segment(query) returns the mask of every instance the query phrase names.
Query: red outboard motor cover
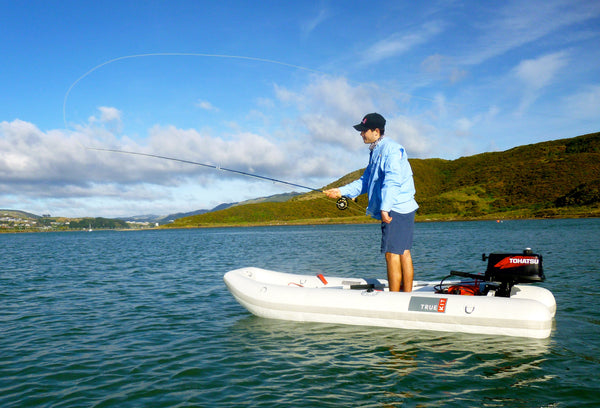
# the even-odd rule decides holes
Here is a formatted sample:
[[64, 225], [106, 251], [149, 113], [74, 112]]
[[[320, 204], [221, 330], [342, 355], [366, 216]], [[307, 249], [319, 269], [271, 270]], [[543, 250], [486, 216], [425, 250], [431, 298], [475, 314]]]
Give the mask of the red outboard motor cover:
[[538, 254], [533, 254], [529, 248], [520, 253], [490, 253], [488, 257], [488, 265], [485, 274], [485, 280], [492, 281], [506, 282], [512, 284], [541, 282], [545, 280], [542, 264], [542, 256]]

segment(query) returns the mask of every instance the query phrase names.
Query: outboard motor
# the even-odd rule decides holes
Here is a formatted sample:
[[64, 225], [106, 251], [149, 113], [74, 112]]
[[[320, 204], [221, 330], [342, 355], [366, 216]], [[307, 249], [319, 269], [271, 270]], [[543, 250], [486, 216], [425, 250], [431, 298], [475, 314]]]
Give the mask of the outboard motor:
[[491, 282], [498, 282], [500, 285], [496, 291], [495, 296], [506, 297], [510, 297], [511, 290], [514, 285], [520, 283], [530, 283], [541, 282], [545, 280], [542, 264], [542, 256], [538, 254], [534, 254], [530, 248], [526, 248], [522, 253], [490, 253], [488, 257], [483, 253], [482, 260], [488, 260], [487, 270], [485, 272], [485, 280]]

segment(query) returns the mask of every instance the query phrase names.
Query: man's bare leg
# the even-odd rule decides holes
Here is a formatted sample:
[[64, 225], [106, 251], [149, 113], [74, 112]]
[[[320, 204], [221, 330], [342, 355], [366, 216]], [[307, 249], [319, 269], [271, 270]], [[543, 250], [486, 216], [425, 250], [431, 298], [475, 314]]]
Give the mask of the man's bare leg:
[[396, 292], [400, 291], [400, 288], [402, 280], [402, 274], [401, 255], [387, 252], [386, 251], [385, 255], [387, 267], [387, 272], [389, 288], [390, 291]]
[[414, 271], [412, 259], [411, 255], [410, 250], [405, 250], [403, 254], [399, 255], [399, 259], [401, 266], [401, 275], [402, 285], [403, 291], [407, 292], [411, 292], [413, 285]]

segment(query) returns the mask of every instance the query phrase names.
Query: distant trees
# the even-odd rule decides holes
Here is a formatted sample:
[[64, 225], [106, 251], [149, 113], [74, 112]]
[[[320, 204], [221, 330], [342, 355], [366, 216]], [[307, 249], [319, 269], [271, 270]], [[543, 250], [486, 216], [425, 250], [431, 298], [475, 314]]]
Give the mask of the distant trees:
[[95, 218], [86, 218], [74, 220], [71, 220], [69, 224], [69, 229], [86, 229], [90, 228], [95, 229], [128, 229], [129, 225], [125, 221], [117, 219], [110, 219], [99, 217]]

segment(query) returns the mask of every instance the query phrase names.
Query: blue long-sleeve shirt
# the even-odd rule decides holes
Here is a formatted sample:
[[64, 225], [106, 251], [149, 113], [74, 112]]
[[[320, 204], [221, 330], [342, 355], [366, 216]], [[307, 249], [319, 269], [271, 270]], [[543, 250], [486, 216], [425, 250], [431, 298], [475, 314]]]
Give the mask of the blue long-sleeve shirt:
[[381, 219], [381, 211], [393, 211], [405, 214], [416, 210], [418, 205], [414, 198], [415, 190], [412, 170], [405, 149], [399, 144], [388, 138], [382, 138], [372, 151], [368, 165], [360, 179], [340, 188], [341, 195], [353, 198], [368, 192], [369, 202], [366, 213], [376, 219]]

